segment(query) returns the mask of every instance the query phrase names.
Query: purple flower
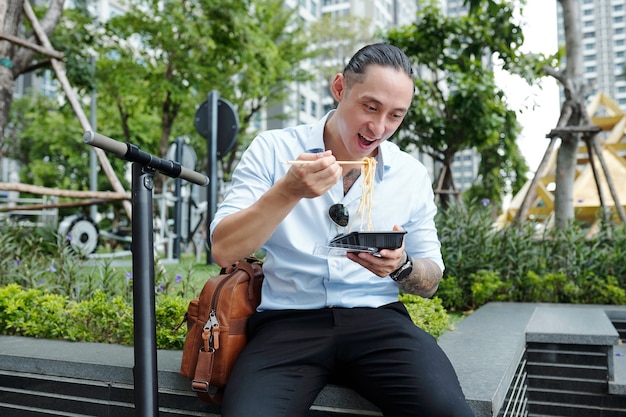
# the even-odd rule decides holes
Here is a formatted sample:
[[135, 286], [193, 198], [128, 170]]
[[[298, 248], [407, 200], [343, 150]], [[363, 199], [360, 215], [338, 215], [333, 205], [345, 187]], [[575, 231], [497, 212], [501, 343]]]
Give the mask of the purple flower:
[[156, 292], [164, 292], [164, 288], [163, 285], [160, 285], [156, 287]]
[[176, 283], [180, 283], [182, 281], [183, 277], [181, 274], [177, 274], [175, 280]]
[[54, 261], [51, 261], [49, 268], [48, 266], [48, 271], [52, 272], [56, 272], [57, 271], [54, 265]]
[[488, 206], [490, 202], [491, 201], [487, 198], [485, 198], [481, 200], [482, 205], [484, 206]]
[[15, 258], [13, 262], [14, 264], [19, 266], [20, 264], [20, 260], [19, 258]]
[[133, 276], [132, 271], [128, 271], [130, 272], [126, 272], [125, 275], [124, 275], [127, 282], [130, 281], [130, 280], [132, 277]]

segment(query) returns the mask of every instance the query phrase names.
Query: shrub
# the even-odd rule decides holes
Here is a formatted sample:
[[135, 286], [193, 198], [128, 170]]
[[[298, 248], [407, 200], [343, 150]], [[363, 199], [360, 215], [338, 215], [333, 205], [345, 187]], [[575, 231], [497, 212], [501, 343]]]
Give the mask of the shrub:
[[502, 281], [498, 272], [481, 270], [469, 275], [472, 282], [471, 290], [473, 301], [473, 307], [476, 308], [490, 301], [501, 300], [505, 300], [508, 290], [508, 286]]
[[[520, 228], [508, 227], [500, 230], [493, 226], [492, 209], [486, 205], [453, 206], [439, 212], [437, 221], [446, 269], [435, 298], [426, 300], [420, 297], [404, 294], [400, 296], [415, 323], [437, 338], [451, 325], [447, 311], [473, 310], [490, 301], [510, 301], [611, 304], [626, 304], [626, 261], [626, 227], [606, 229], [589, 239], [581, 225], [573, 224], [568, 229], [540, 232], [531, 222]], [[110, 343], [133, 344], [132, 273], [127, 269], [114, 267], [110, 264], [86, 268], [85, 259], [76, 254], [48, 228], [25, 228], [0, 222], [0, 333]], [[186, 332], [182, 330], [175, 333], [171, 331], [182, 319], [190, 299], [196, 296], [207, 278], [217, 274], [217, 265], [201, 265], [189, 264], [184, 271], [171, 272], [161, 265], [155, 265], [156, 318], [157, 322], [156, 335], [158, 348], [182, 349]]]
[[426, 299], [416, 295], [401, 293], [399, 299], [405, 306], [415, 324], [436, 338], [449, 329], [450, 325], [449, 317], [439, 298]]
[[[24, 289], [15, 283], [0, 288], [0, 333], [4, 334], [79, 341], [133, 345], [134, 341], [132, 304], [126, 303], [121, 295], [110, 299], [101, 291], [95, 292], [91, 298], [80, 301], [70, 300], [67, 296], [50, 294], [37, 289]], [[155, 305], [156, 327], [156, 340], [158, 349], [181, 349], [184, 343], [185, 331], [174, 332], [173, 329], [183, 317], [188, 304], [181, 299], [167, 296], [158, 296]]]
[[464, 206], [454, 205], [439, 212], [436, 219], [438, 226], [446, 270], [437, 295], [442, 298], [443, 305], [450, 311], [474, 309], [491, 300], [533, 302], [622, 304], [622, 289], [626, 287], [626, 264], [624, 257], [626, 250], [626, 228], [613, 225], [589, 238], [588, 231], [579, 223], [571, 223], [567, 228], [545, 230], [529, 221], [521, 227], [510, 226], [500, 229], [495, 226], [492, 215], [492, 208], [482, 203]]
[[450, 311], [455, 311], [459, 306], [463, 306], [467, 304], [464, 298], [464, 292], [455, 276], [445, 275], [442, 280], [441, 280], [436, 294], [445, 308]]

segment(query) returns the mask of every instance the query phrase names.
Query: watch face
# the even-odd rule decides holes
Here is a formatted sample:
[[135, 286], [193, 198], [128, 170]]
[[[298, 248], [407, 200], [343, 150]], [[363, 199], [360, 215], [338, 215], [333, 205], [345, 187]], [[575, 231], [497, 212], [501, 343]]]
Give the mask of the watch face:
[[400, 270], [395, 273], [391, 275], [391, 278], [396, 281], [400, 281], [404, 279], [410, 275], [412, 271], [413, 267], [412, 261], [410, 257], [407, 257], [407, 261], [405, 263], [400, 269]]
[[404, 269], [396, 276], [395, 280], [398, 281], [400, 281], [406, 278], [411, 274], [412, 270], [412, 268], [410, 267], [408, 267]]

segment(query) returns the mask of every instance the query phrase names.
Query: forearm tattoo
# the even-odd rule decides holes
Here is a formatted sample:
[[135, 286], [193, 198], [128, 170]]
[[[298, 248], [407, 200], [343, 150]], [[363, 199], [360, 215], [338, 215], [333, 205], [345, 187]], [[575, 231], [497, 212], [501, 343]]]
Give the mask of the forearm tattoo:
[[413, 269], [411, 274], [405, 279], [399, 282], [399, 286], [401, 290], [407, 293], [414, 294], [427, 298], [428, 298], [434, 295], [438, 287], [438, 285], [442, 277], [442, 271], [436, 263], [429, 259], [417, 259], [413, 258]]

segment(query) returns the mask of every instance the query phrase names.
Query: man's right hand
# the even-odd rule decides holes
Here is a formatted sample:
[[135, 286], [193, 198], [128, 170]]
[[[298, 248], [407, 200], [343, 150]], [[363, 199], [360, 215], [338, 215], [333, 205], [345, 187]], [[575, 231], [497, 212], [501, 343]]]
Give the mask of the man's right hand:
[[301, 164], [293, 164], [285, 176], [278, 182], [283, 182], [279, 187], [285, 187], [286, 192], [292, 195], [301, 198], [314, 198], [323, 194], [335, 185], [342, 175], [342, 170], [340, 165], [336, 163], [336, 159], [329, 150], [322, 153], [304, 153], [299, 156], [297, 161], [308, 162]]

